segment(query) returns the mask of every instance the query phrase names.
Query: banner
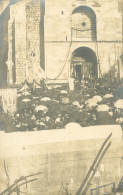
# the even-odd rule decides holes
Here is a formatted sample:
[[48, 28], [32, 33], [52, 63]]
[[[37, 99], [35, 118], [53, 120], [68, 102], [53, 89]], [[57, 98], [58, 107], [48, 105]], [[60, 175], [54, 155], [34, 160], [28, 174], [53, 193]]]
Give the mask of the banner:
[[11, 114], [14, 114], [17, 110], [17, 89], [2, 89], [1, 91], [2, 99], [2, 103], [4, 112]]

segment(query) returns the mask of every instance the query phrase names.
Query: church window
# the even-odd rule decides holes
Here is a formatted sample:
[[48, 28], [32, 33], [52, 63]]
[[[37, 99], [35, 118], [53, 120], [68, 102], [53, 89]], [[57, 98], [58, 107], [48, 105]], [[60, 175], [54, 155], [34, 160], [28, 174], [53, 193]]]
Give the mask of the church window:
[[82, 22], [82, 26], [86, 26], [86, 22]]
[[72, 38], [76, 40], [76, 39], [80, 38], [87, 41], [96, 41], [96, 17], [95, 13], [90, 7], [86, 6], [80, 6], [76, 8], [75, 8], [72, 13]]

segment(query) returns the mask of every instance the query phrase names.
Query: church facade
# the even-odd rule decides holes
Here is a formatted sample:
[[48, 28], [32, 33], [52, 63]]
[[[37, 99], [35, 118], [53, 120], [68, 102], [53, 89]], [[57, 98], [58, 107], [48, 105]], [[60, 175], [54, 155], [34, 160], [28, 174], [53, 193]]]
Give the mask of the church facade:
[[8, 84], [21, 84], [26, 79], [30, 82], [32, 82], [34, 78], [38, 83], [43, 76], [48, 83], [66, 83], [69, 78], [73, 77], [76, 79], [81, 80], [87, 77], [101, 77], [115, 65], [117, 70], [121, 63], [120, 56], [122, 53], [122, 13], [120, 1], [116, 0], [73, 0], [69, 1], [63, 0], [62, 1], [56, 0], [33, 0], [23, 0], [10, 6], [10, 18], [8, 28], [8, 59], [7, 63], [8, 69]]

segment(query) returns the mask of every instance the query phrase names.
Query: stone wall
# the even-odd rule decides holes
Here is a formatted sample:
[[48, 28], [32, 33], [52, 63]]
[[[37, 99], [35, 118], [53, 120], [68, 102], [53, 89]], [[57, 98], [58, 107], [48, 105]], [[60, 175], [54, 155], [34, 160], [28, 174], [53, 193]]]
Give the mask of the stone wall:
[[[22, 5], [19, 1], [16, 5], [11, 5], [10, 10], [9, 30], [9, 34], [8, 39], [10, 40], [9, 43], [9, 49], [8, 62], [12, 62], [13, 66], [12, 70], [14, 70], [13, 72], [12, 79], [14, 76], [14, 83], [18, 84], [23, 82], [25, 80], [26, 72], [26, 19], [25, 6], [25, 2], [22, 3]], [[10, 35], [12, 32], [12, 42], [10, 39]]]
[[[45, 52], [46, 50], [45, 57], [46, 73], [48, 78], [52, 79], [57, 78], [57, 81], [60, 82], [65, 82], [65, 78], [67, 81], [67, 79], [70, 75], [71, 69], [70, 71], [71, 59], [72, 55], [74, 51], [78, 48], [82, 47], [86, 47], [92, 49], [95, 53], [99, 62], [98, 65], [98, 76], [100, 77], [105, 73], [109, 71], [110, 67], [114, 65], [117, 61], [119, 59], [119, 55], [122, 51], [121, 50], [121, 43], [111, 42], [104, 42], [98, 41], [100, 42], [71, 42], [51, 42], [45, 43]], [[53, 80], [50, 81], [54, 82]], [[60, 52], [60, 56], [59, 54]]]
[[[45, 63], [46, 73], [48, 78], [56, 78], [60, 71], [64, 66], [64, 62], [66, 58], [68, 51], [69, 53], [65, 67], [62, 73], [58, 78], [58, 82], [64, 82], [66, 78], [70, 76], [70, 71], [71, 57], [74, 50], [80, 47], [87, 47], [92, 49], [95, 53], [100, 64], [98, 64], [98, 77], [101, 77], [104, 73], [108, 72], [110, 68], [119, 58], [122, 52], [122, 34], [121, 13], [118, 6], [119, 6], [118, 1], [115, 0], [111, 1], [111, 0], [100, 2], [99, 0], [95, 1], [79, 1], [74, 0], [70, 3], [69, 1], [64, 1], [60, 2], [57, 0], [50, 0], [45, 3], [46, 10], [45, 8]], [[75, 38], [75, 33], [71, 28], [73, 24], [74, 20], [72, 13], [75, 9], [80, 6], [87, 6], [92, 9], [95, 13], [96, 17], [96, 29], [97, 43], [89, 38]], [[69, 52], [69, 46], [71, 43], [71, 47]], [[48, 82], [54, 82], [53, 80], [51, 81]], [[50, 74], [52, 70], [52, 75]], [[100, 68], [101, 74], [99, 71]]]
[[40, 19], [41, 15], [40, 2], [39, 0], [35, 0], [37, 1], [32, 1], [32, 2], [26, 5], [26, 43], [27, 57], [26, 55], [27, 61], [27, 67], [28, 71], [27, 76], [27, 80], [30, 82], [32, 82], [34, 78], [35, 73], [35, 69], [36, 67], [40, 67]]
[[[15, 84], [19, 84], [25, 81], [26, 78], [30, 83], [31, 81], [32, 83], [33, 79], [38, 79], [40, 78], [36, 78], [36, 68], [40, 67], [41, 62], [40, 49], [41, 45], [40, 41], [41, 33], [40, 35], [41, 29], [40, 30], [41, 26], [40, 24], [41, 18], [41, 13], [40, 0], [30, 1], [32, 0], [25, 0], [27, 1], [22, 1], [17, 3], [10, 6], [11, 11], [9, 24], [10, 22], [9, 38], [11, 35], [12, 28], [15, 32], [13, 35], [12, 39], [14, 40], [13, 43], [9, 43], [9, 47], [11, 51], [15, 52], [15, 63], [12, 56], [8, 57], [8, 61], [12, 61], [14, 66], [16, 78], [15, 79]], [[13, 27], [13, 22], [14, 24], [14, 30]]]
[[[89, 0], [87, 1], [82, 1], [72, 0], [71, 2], [63, 0], [64, 1], [52, 0], [47, 0], [45, 3], [45, 41], [66, 41], [65, 37], [68, 36], [68, 40], [72, 39], [71, 38], [71, 27], [72, 13], [74, 9], [80, 6], [87, 6], [93, 10], [95, 12], [97, 24], [97, 40], [100, 41], [121, 41], [122, 39], [122, 27], [121, 16], [121, 12], [119, 12], [118, 1], [116, 0], [107, 0], [109, 1], [103, 0], [103, 2], [100, 2], [100, 0], [94, 1]], [[78, 39], [79, 42], [82, 39]]]
[[[119, 1], [115, 0], [104, 0], [100, 4], [100, 0], [94, 0], [82, 1], [72, 0], [71, 2], [63, 0], [64, 1], [54, 0], [45, 0], [45, 11], [42, 6], [42, 1], [36, 0], [33, 1], [29, 0], [25, 0], [17, 3], [11, 6], [10, 26], [15, 22], [15, 54], [16, 52], [14, 68], [16, 69], [15, 76], [16, 74], [16, 84], [20, 84], [22, 82], [26, 79], [31, 83], [34, 78], [39, 82], [40, 78], [36, 76], [36, 73], [40, 67], [45, 69], [47, 79], [50, 83], [55, 81], [49, 79], [54, 78], [60, 82], [66, 82], [70, 74], [71, 57], [75, 49], [82, 47], [87, 47], [92, 49], [95, 53], [97, 57], [97, 61], [101, 63], [98, 65], [98, 77], [101, 77], [104, 73], [108, 72], [110, 68], [119, 58], [121, 54], [122, 44], [122, 33], [121, 12], [119, 8]], [[75, 18], [74, 19], [72, 13], [78, 6], [85, 6], [89, 9], [95, 14], [96, 20], [95, 39], [92, 39], [91, 35], [93, 32], [93, 30], [89, 31], [85, 31], [83, 36], [77, 38], [76, 35], [75, 30], [72, 30], [73, 25], [76, 23]], [[11, 56], [11, 30], [9, 36], [9, 44], [10, 48], [9, 52], [10, 56]], [[90, 18], [86, 17], [89, 27], [92, 27], [91, 15]], [[11, 67], [13, 63], [10, 63], [12, 57], [8, 60]], [[81, 17], [77, 17], [77, 21], [82, 22], [78, 20]], [[45, 54], [45, 60], [44, 57], [44, 52]], [[101, 69], [101, 74], [99, 71]]]

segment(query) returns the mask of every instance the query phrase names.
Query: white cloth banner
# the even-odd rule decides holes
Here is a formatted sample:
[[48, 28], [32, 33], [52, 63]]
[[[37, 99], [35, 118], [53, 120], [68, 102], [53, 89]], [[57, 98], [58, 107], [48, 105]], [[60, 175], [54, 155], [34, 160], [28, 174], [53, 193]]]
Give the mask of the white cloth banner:
[[17, 89], [5, 89], [3, 90], [2, 91], [2, 100], [3, 108], [4, 112], [8, 113], [13, 114], [17, 111]]

